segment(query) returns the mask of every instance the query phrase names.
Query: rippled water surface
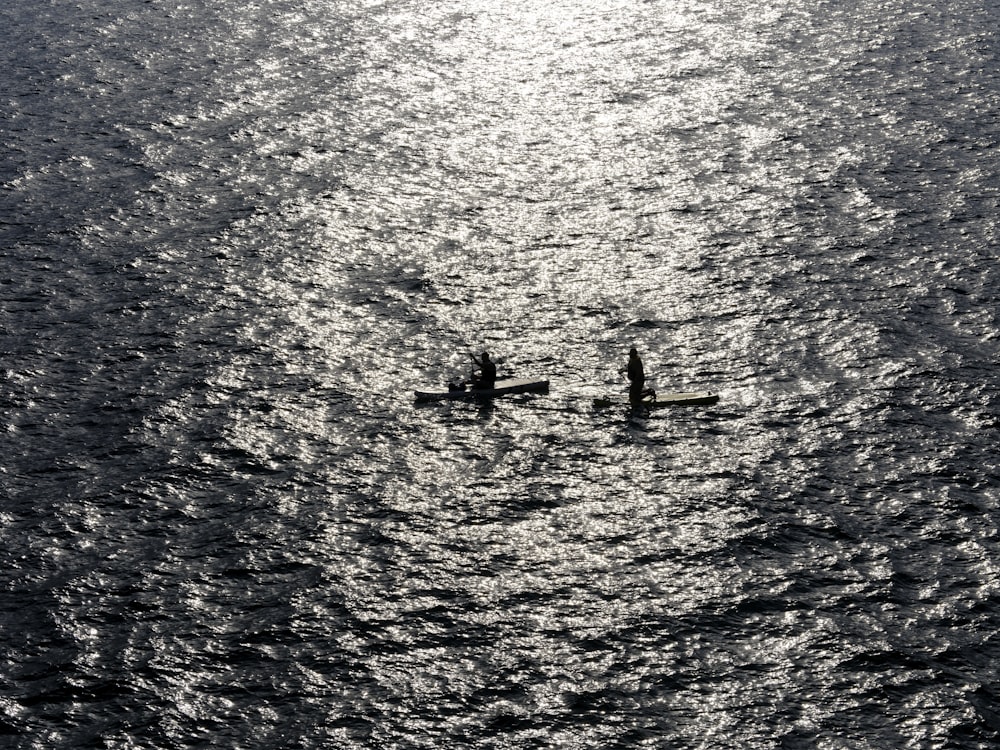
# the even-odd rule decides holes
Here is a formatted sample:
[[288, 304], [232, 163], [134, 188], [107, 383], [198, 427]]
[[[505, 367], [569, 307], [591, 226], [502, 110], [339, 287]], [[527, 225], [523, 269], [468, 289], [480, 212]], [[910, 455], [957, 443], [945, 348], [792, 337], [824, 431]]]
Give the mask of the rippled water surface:
[[[0, 8], [0, 255], [0, 411], [0, 744], [14, 748], [992, 748], [1000, 739], [1000, 580], [998, 420], [1000, 153], [1000, 10], [991, 3], [609, 0], [386, 2], [315, 0], [49, 0]], [[550, 379], [550, 394], [415, 405], [412, 392], [462, 376], [483, 348], [499, 359], [501, 374]], [[715, 390], [717, 405], [637, 414], [591, 408], [594, 396], [626, 394], [620, 368], [636, 345], [657, 391]]]

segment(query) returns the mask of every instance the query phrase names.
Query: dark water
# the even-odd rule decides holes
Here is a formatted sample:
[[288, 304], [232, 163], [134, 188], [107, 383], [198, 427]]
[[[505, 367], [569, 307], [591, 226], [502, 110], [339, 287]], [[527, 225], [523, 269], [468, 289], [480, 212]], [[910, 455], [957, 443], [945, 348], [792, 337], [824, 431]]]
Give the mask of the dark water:
[[[991, 748], [1000, 743], [999, 380], [1000, 6], [961, 0], [790, 2], [647, 0], [376, 2], [317, 0], [48, 0], [0, 7], [0, 254], [0, 489], [0, 746], [15, 748]], [[550, 395], [415, 407], [411, 392], [464, 372], [470, 348], [501, 358], [501, 373], [550, 378]], [[618, 370], [635, 344], [658, 390], [717, 390], [717, 406], [637, 416], [589, 408], [594, 395], [625, 392]]]

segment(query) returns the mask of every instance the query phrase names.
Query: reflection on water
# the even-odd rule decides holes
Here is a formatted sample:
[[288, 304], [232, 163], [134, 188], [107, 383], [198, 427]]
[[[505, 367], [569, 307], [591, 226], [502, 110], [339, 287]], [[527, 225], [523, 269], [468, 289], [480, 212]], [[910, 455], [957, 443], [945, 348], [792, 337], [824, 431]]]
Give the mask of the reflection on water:
[[[8, 109], [0, 120], [11, 157], [3, 170], [4, 304], [0, 313], [6, 434], [0, 526], [5, 574], [3, 732], [21, 747], [274, 745], [311, 747], [774, 746], [852, 745], [987, 747], [992, 740], [996, 482], [996, 91], [994, 9], [930, 3], [820, 6], [636, 2], [368, 4], [297, 3], [122, 6], [86, 1], [70, 7], [13, 6], [0, 12], [14, 32], [1, 41]], [[412, 391], [466, 374], [470, 349], [499, 357], [501, 375], [548, 377], [551, 394], [415, 406]], [[594, 396], [626, 392], [620, 371], [635, 345], [657, 391], [715, 389], [718, 405], [641, 414], [590, 409]]]

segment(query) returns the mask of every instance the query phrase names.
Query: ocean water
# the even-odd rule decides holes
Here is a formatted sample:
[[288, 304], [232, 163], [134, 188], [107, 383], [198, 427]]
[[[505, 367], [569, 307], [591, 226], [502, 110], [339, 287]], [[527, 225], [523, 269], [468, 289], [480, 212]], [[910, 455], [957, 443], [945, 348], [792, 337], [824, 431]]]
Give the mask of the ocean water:
[[[14, 748], [741, 748], [993, 748], [1000, 744], [1000, 520], [998, 250], [1000, 208], [1000, 7], [996, 3], [882, 0], [510, 0], [43, 0], [0, 7], [0, 610], [0, 746]], [[482, 349], [499, 359], [501, 375], [549, 378], [550, 394], [415, 405], [412, 392], [462, 376]], [[595, 395], [625, 396], [621, 368], [636, 345], [657, 391], [714, 390], [718, 404], [640, 414], [591, 408]]]

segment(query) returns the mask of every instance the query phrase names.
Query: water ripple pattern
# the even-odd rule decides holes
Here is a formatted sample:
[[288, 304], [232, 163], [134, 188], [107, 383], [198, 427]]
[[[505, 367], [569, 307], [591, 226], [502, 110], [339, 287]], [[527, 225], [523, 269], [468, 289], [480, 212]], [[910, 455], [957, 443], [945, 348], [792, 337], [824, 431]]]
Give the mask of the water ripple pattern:
[[[734, 748], [994, 748], [1000, 740], [999, 383], [1000, 13], [990, 2], [742, 0], [385, 0], [53, 0], [0, 7], [0, 412], [0, 744], [13, 748]], [[501, 374], [549, 379], [550, 394], [414, 405], [412, 392], [460, 378], [483, 349], [498, 358]], [[620, 370], [635, 345], [657, 391], [715, 390], [716, 405], [640, 413], [592, 409], [594, 396], [626, 396]]]

